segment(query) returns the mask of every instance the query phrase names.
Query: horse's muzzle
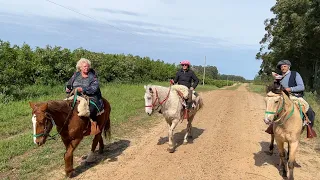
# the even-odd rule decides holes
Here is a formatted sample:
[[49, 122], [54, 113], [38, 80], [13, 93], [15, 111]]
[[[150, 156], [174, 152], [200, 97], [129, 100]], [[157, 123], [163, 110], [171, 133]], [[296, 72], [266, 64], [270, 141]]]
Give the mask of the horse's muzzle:
[[268, 118], [264, 118], [264, 122], [268, 125], [270, 125], [272, 123]]

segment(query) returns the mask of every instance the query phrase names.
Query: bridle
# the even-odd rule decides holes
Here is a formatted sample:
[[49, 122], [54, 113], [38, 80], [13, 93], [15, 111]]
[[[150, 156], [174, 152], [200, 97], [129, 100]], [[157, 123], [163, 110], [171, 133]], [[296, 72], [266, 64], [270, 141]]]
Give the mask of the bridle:
[[37, 134], [33, 134], [33, 137], [43, 137], [41, 136], [47, 137], [47, 136], [51, 137], [53, 136], [49, 136], [51, 135], [49, 134], [51, 129], [49, 128], [48, 121], [51, 120], [52, 126], [54, 125], [54, 121], [50, 114], [46, 112], [45, 113], [45, 122], [43, 133]]
[[[166, 98], [161, 101], [160, 100], [157, 89], [155, 88], [154, 87], [155, 91], [155, 96], [156, 96], [155, 100], [151, 103], [153, 104], [145, 106], [146, 107], [150, 107], [153, 109], [151, 110], [156, 110], [164, 103], [168, 100], [171, 89], [171, 85], [167, 94]], [[152, 94], [152, 98], [154, 95], [153, 90], [152, 92], [149, 92]], [[155, 107], [157, 108], [154, 108]]]
[[285, 124], [283, 123], [287, 120], [293, 115], [294, 111], [294, 102], [292, 105], [292, 109], [289, 114], [287, 113], [286, 113], [280, 117], [278, 117], [279, 115], [283, 110], [285, 105], [285, 101], [284, 97], [280, 96], [282, 97], [282, 104], [280, 108], [280, 104], [278, 105], [277, 110], [276, 112], [272, 111], [265, 111], [265, 114], [275, 114], [275, 116], [273, 120], [273, 122], [277, 123], [282, 119], [285, 117], [286, 117], [282, 123], [279, 125]]

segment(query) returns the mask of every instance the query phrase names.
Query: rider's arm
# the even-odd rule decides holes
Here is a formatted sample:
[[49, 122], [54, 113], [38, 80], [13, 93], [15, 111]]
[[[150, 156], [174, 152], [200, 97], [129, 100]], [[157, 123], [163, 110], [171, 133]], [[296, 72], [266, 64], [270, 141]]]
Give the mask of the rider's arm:
[[199, 82], [199, 80], [193, 71], [192, 76], [192, 80], [193, 78], [194, 82], [192, 86], [194, 89], [196, 88]]
[[297, 71], [296, 74], [296, 80], [295, 78], [297, 86], [293, 87], [291, 87], [291, 92], [300, 92], [305, 90], [305, 88], [302, 77], [301, 76]]
[[99, 87], [99, 83], [98, 79], [96, 75], [93, 75], [93, 77], [92, 81], [91, 81], [89, 86], [87, 87], [82, 87], [84, 93], [87, 94], [92, 95], [96, 93]]
[[70, 78], [66, 84], [65, 89], [66, 93], [70, 93], [70, 92], [72, 89], [72, 84], [75, 78], [76, 74], [77, 73], [74, 73], [71, 78]]
[[174, 79], [174, 83], [177, 83], [179, 79], [179, 70], [176, 74], [175, 78]]

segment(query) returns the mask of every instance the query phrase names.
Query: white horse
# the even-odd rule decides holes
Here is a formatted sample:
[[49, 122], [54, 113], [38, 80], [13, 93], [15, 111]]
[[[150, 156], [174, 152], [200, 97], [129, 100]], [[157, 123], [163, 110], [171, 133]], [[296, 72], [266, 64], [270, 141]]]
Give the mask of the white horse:
[[[148, 115], [150, 115], [155, 111], [157, 111], [163, 115], [165, 119], [168, 124], [169, 129], [168, 133], [169, 145], [168, 151], [172, 154], [175, 150], [175, 145], [173, 137], [174, 130], [178, 123], [183, 120], [184, 110], [183, 103], [184, 101], [183, 96], [188, 97], [184, 94], [189, 91], [182, 88], [185, 86], [178, 85], [174, 85], [169, 87], [165, 87], [156, 85], [144, 85], [145, 93], [144, 97], [145, 101], [145, 110]], [[192, 122], [197, 111], [203, 107], [203, 102], [201, 97], [193, 95], [193, 101], [195, 105], [190, 109], [188, 119], [187, 117], [188, 122], [186, 130], [187, 131], [184, 137], [184, 144], [188, 144], [188, 138], [192, 138]], [[182, 92], [180, 97], [178, 91]]]

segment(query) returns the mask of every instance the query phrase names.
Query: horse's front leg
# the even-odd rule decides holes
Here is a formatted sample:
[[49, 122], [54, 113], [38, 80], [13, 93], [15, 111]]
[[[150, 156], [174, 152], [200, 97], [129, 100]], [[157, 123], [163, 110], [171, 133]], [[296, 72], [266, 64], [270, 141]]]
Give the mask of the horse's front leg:
[[289, 170], [289, 178], [287, 179], [292, 180], [294, 179], [293, 173], [294, 167], [295, 158], [299, 143], [299, 141], [294, 142], [289, 144], [290, 149], [289, 154], [288, 166]]
[[269, 155], [272, 155], [273, 154], [274, 146], [274, 134], [271, 134], [271, 140], [269, 148]]
[[184, 137], [184, 142], [182, 143], [187, 144], [188, 142], [188, 138], [192, 138], [192, 122], [194, 118], [194, 114], [193, 116], [189, 117], [187, 126], [186, 131], [186, 133]]
[[284, 142], [277, 140], [276, 139], [277, 143], [277, 146], [279, 151], [280, 159], [280, 165], [279, 163], [280, 169], [280, 173], [282, 176], [283, 177], [287, 177], [287, 174], [285, 162], [285, 157]]
[[66, 152], [64, 156], [65, 164], [65, 172], [67, 177], [73, 177], [75, 175], [73, 167], [73, 153], [76, 148], [80, 142], [81, 142], [82, 138], [77, 139], [71, 140], [67, 147], [67, 148]]
[[168, 150], [171, 154], [172, 153], [175, 151], [175, 144], [173, 136], [175, 127], [176, 127], [179, 121], [179, 119], [174, 119], [172, 122], [171, 127], [170, 125], [168, 134], [169, 144], [168, 142], [169, 146]]

